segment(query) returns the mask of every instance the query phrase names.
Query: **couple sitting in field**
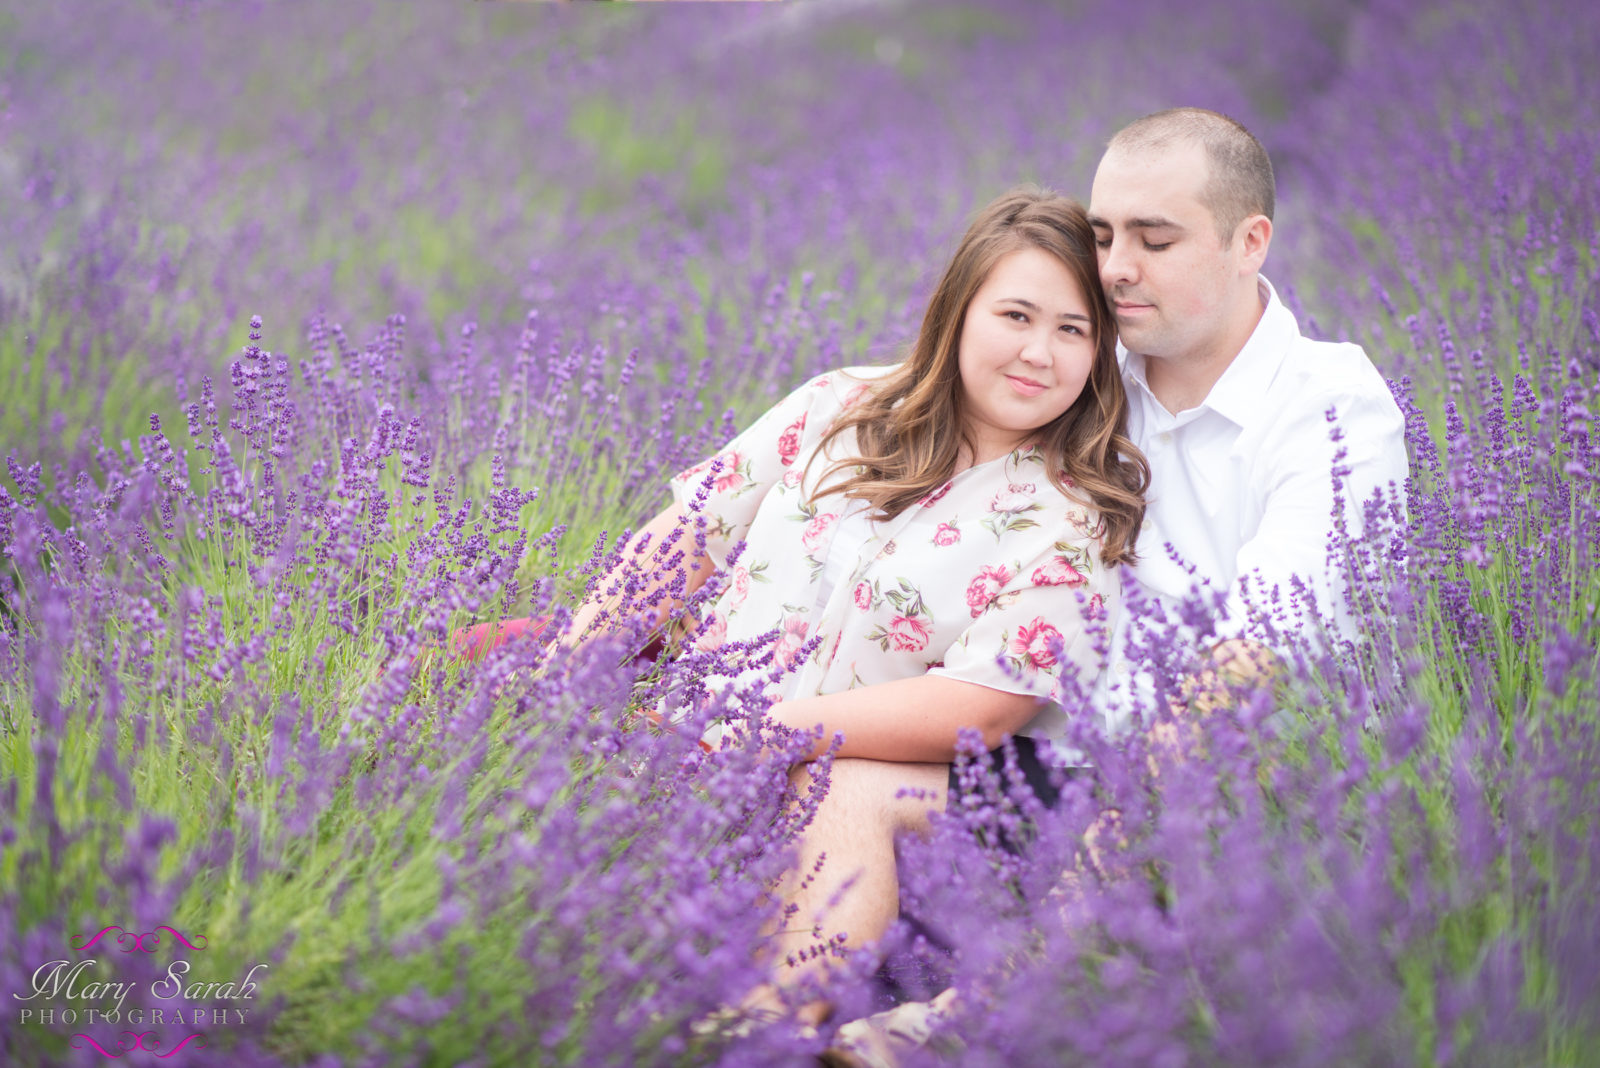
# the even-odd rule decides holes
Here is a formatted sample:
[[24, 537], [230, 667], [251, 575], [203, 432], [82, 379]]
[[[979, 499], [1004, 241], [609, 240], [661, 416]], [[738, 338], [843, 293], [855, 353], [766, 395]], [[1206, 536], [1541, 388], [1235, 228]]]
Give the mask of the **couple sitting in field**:
[[[730, 548], [745, 543], [698, 639], [715, 643], [777, 634], [774, 663], [760, 663], [726, 685], [765, 685], [771, 723], [822, 731], [816, 755], [840, 735], [828, 794], [806, 836], [799, 871], [825, 852], [828, 863], [795, 900], [806, 924], [831, 901], [823, 926], [857, 946], [878, 940], [897, 914], [894, 836], [923, 829], [951, 795], [958, 731], [976, 727], [990, 748], [1013, 738], [1021, 771], [1047, 806], [1056, 796], [1049, 768], [1069, 710], [1091, 708], [1114, 728], [1150, 693], [1124, 591], [1174, 605], [1198, 582], [1226, 595], [1227, 614], [1209, 651], [1221, 679], [1271, 670], [1273, 655], [1248, 626], [1271, 597], [1307, 586], [1328, 615], [1341, 603], [1324, 554], [1336, 522], [1335, 463], [1353, 529], [1361, 501], [1407, 474], [1402, 417], [1383, 379], [1357, 346], [1309, 341], [1260, 271], [1273, 234], [1274, 180], [1266, 151], [1240, 124], [1212, 112], [1187, 108], [1147, 115], [1117, 133], [1098, 166], [1087, 212], [1075, 201], [1028, 189], [1009, 193], [981, 210], [938, 283], [911, 353], [896, 367], [839, 369], [808, 381], [705, 463], [672, 479], [674, 503], [640, 530], [658, 545], [680, 528], [707, 532], [691, 586], [727, 565]], [[777, 935], [776, 961], [814, 940], [810, 929]], [[582, 607], [564, 640], [577, 641], [604, 606]], [[659, 580], [650, 595], [665, 613], [673, 596]]]

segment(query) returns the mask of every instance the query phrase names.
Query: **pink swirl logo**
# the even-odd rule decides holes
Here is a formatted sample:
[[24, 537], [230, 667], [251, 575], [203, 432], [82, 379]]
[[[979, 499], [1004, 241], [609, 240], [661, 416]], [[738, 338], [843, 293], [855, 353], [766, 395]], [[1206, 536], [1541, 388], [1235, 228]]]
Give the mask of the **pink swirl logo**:
[[[106, 1058], [118, 1058], [127, 1052], [138, 1050], [155, 1053], [158, 1059], [165, 1059], [176, 1054], [191, 1042], [195, 1043], [197, 1048], [206, 1048], [203, 1036], [191, 1033], [170, 1050], [164, 1053], [155, 1052], [161, 1048], [162, 1041], [152, 1030], [140, 1033], [125, 1029], [120, 1034], [115, 1051], [108, 1051], [89, 1035], [79, 1033], [74, 1035], [70, 1044], [75, 1049], [87, 1048], [77, 1040], [81, 1039]], [[151, 1045], [144, 1045], [147, 1038], [151, 1041]]]
[[74, 937], [73, 943], [87, 938], [83, 945], [72, 945], [75, 950], [86, 951], [95, 945], [110, 932], [118, 932], [114, 938], [123, 953], [132, 953], [138, 951], [153, 953], [162, 943], [160, 932], [167, 931], [177, 942], [196, 950], [205, 950], [209, 940], [204, 936], [196, 936], [197, 944], [169, 925], [160, 925], [152, 931], [141, 933], [130, 932], [115, 924], [104, 928], [91, 937], [81, 935]]

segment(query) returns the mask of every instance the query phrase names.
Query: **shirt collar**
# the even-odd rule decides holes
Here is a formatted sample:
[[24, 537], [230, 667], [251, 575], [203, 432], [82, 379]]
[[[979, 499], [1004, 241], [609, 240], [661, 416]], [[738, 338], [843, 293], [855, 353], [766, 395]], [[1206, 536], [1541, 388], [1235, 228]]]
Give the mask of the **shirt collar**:
[[[1295, 318], [1281, 301], [1269, 280], [1259, 275], [1259, 286], [1265, 305], [1262, 316], [1248, 341], [1215, 384], [1197, 410], [1210, 409], [1242, 428], [1264, 410], [1265, 395], [1299, 333]], [[1159, 408], [1147, 383], [1145, 355], [1127, 350], [1119, 340], [1117, 352], [1127, 382], [1135, 385]]]
[[1265, 299], [1265, 307], [1261, 318], [1248, 341], [1209, 392], [1203, 404], [1242, 428], [1264, 411], [1267, 392], [1299, 333], [1295, 317], [1282, 303], [1270, 282], [1263, 276], [1258, 279]]
[[1147, 394], [1149, 390], [1145, 369], [1145, 358], [1143, 354], [1130, 351], [1123, 344], [1119, 338], [1117, 342], [1116, 351], [1120, 366], [1125, 378], [1137, 384]]

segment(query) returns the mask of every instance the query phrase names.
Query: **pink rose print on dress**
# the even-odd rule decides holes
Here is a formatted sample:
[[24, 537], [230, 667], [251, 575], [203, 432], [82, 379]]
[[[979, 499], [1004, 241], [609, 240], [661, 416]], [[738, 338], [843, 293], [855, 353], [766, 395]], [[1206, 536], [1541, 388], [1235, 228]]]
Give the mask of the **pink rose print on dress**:
[[725, 643], [727, 630], [726, 618], [719, 614], [713, 614], [706, 628], [694, 642], [695, 648], [702, 651], [708, 651], [717, 649]]
[[983, 567], [974, 579], [970, 582], [966, 592], [966, 602], [973, 618], [979, 617], [989, 603], [1014, 576], [1005, 565]]
[[958, 527], [950, 523], [941, 523], [934, 534], [932, 539], [935, 546], [945, 547], [957, 544], [961, 539], [961, 532]]
[[990, 503], [990, 511], [1005, 514], [1013, 514], [1033, 510], [1038, 507], [1033, 499], [1037, 487], [1031, 483], [1010, 483], [1007, 489], [996, 494]]
[[780, 436], [778, 443], [778, 451], [781, 462], [786, 467], [792, 464], [799, 451], [801, 434], [806, 423], [806, 414], [802, 413], [798, 419], [787, 427]]
[[739, 468], [746, 463], [746, 459], [736, 452], [731, 452], [722, 457], [724, 466], [717, 476], [713, 486], [714, 491], [720, 493], [735, 490], [743, 486], [746, 480]]
[[677, 480], [687, 484], [697, 483], [702, 475], [710, 468], [716, 458], [712, 457], [698, 463], [676, 476]]
[[1034, 668], [1046, 669], [1054, 666], [1058, 662], [1052, 646], [1061, 642], [1061, 632], [1037, 616], [1031, 623], [1020, 626], [1008, 644], [1007, 653], [1020, 664], [1031, 663]]
[[832, 513], [825, 513], [815, 517], [808, 522], [802, 534], [802, 543], [808, 553], [815, 553], [821, 545], [823, 537], [839, 516]]
[[1010, 532], [1034, 528], [1039, 525], [1037, 521], [1023, 517], [1028, 513], [1043, 509], [1036, 499], [1036, 486], [1032, 483], [1012, 483], [990, 500], [989, 514], [981, 523], [996, 536], [998, 542]]
[[750, 572], [744, 565], [738, 565], [732, 574], [731, 593], [729, 600], [729, 607], [737, 607], [743, 604], [748, 597], [750, 586]]
[[924, 620], [910, 616], [896, 615], [891, 620], [887, 628], [887, 641], [889, 648], [897, 651], [916, 652], [927, 648], [930, 635], [930, 625]]
[[1085, 583], [1088, 579], [1073, 566], [1065, 556], [1057, 555], [1033, 572], [1031, 578], [1034, 586], [1063, 586], [1074, 587]]
[[[927, 648], [933, 631], [933, 624], [919, 588], [909, 579], [900, 577], [892, 588], [884, 589], [877, 603], [881, 606], [885, 601], [892, 607], [885, 622], [880, 622], [866, 636], [867, 640], [877, 642], [883, 651], [917, 652]], [[875, 585], [874, 594], [879, 591]]]
[[841, 407], [847, 409], [855, 404], [872, 389], [871, 383], [864, 383], [854, 388], [843, 400]]
[[953, 487], [953, 480], [947, 482], [937, 490], [923, 498], [920, 502], [922, 507], [929, 508], [933, 507], [950, 492]]
[[785, 618], [782, 631], [774, 648], [774, 657], [786, 669], [792, 667], [807, 639], [810, 624], [800, 616], [789, 615]]
[[853, 597], [856, 607], [862, 611], [868, 611], [872, 607], [873, 593], [870, 583], [862, 580], [853, 591]]
[[799, 485], [802, 479], [802, 471], [793, 468], [786, 470], [782, 478], [782, 485], [786, 488], [791, 489]]

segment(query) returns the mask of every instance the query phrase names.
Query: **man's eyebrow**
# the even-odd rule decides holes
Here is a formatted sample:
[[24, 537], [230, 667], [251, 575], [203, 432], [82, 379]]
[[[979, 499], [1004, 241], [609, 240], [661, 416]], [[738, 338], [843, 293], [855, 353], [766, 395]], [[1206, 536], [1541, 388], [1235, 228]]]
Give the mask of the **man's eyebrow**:
[[[1127, 224], [1127, 229], [1171, 229], [1180, 231], [1184, 229], [1180, 224], [1164, 217], [1156, 216], [1152, 217], [1140, 217], [1129, 220]], [[1095, 215], [1089, 215], [1086, 220], [1093, 229], [1113, 229], [1112, 224], [1102, 217]]]
[[[1041, 314], [1041, 309], [1034, 303], [1022, 298], [1001, 298], [1000, 303], [1013, 303], [1021, 306], [1037, 314]], [[1089, 322], [1088, 316], [1070, 312], [1058, 314], [1057, 319], [1072, 319]]]

